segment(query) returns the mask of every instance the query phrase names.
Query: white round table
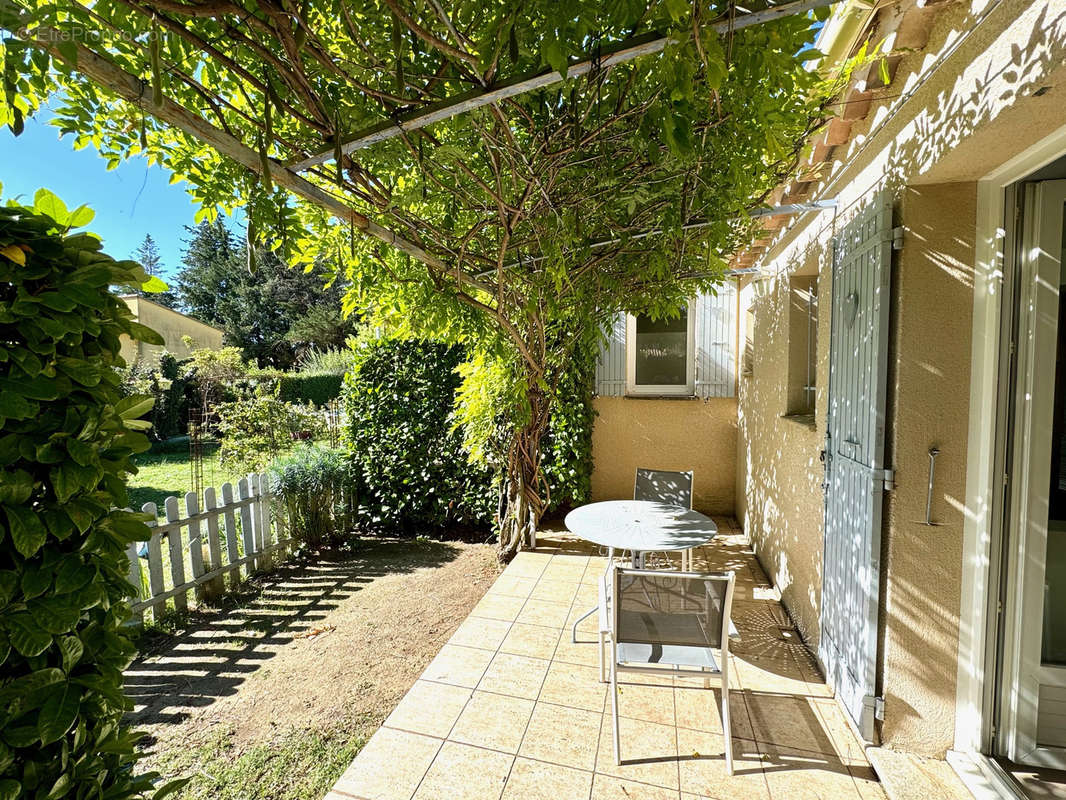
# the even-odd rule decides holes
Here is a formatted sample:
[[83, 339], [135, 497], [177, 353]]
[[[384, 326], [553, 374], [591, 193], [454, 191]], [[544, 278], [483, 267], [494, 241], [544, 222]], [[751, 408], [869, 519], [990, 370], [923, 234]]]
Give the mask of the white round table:
[[[718, 532], [713, 520], [705, 515], [684, 507], [651, 501], [621, 500], [598, 502], [576, 508], [565, 516], [566, 527], [573, 533], [583, 539], [608, 548], [608, 570], [615, 550], [629, 550], [632, 554], [632, 563], [635, 568], [643, 568], [643, 557], [645, 552], [681, 551], [682, 572], [692, 568], [687, 553], [693, 548], [710, 542]], [[595, 607], [574, 622], [571, 639], [576, 642], [577, 625], [599, 609]]]
[[630, 500], [595, 502], [572, 510], [565, 518], [566, 527], [580, 538], [614, 550], [630, 550], [633, 554], [633, 565], [638, 568], [642, 566], [642, 554], [646, 552], [675, 551], [686, 551], [711, 541], [717, 533], [717, 527], [712, 519], [694, 510], [658, 502]]

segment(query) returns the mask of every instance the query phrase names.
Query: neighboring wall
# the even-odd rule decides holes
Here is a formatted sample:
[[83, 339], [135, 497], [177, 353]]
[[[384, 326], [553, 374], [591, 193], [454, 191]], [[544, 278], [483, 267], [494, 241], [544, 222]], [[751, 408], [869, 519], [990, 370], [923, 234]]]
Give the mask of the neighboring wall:
[[653, 469], [694, 471], [694, 508], [706, 513], [732, 515], [734, 510], [737, 434], [737, 402], [735, 398], [678, 398], [662, 399], [627, 397], [595, 397], [594, 404], [597, 416], [593, 432], [593, 452], [592, 497], [594, 501], [632, 498], [636, 468], [641, 467]]
[[[158, 332], [163, 338], [165, 343], [162, 347], [134, 341], [125, 336], [121, 337], [121, 355], [128, 365], [140, 361], [155, 361], [163, 349], [180, 359], [190, 356], [193, 349], [204, 348], [216, 350], [223, 346], [223, 331], [140, 296], [124, 296], [124, 300], [138, 322]], [[184, 337], [191, 337], [192, 347], [185, 344]]]

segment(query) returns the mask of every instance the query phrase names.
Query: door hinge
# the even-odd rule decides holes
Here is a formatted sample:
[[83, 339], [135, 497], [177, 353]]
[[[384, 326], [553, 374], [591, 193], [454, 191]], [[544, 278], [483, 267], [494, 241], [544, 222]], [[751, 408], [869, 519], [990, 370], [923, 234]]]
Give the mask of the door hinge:
[[889, 468], [878, 470], [873, 470], [875, 482], [879, 480], [883, 482], [883, 491], [892, 491], [895, 487], [894, 474], [894, 469]]
[[898, 251], [902, 249], [904, 241], [904, 227], [900, 226], [892, 228], [892, 249]]
[[878, 696], [873, 698], [874, 704], [874, 716], [876, 720], [884, 722], [885, 716], [885, 701], [883, 697]]
[[1003, 478], [1003, 487], [1006, 488], [1009, 484], [1010, 477], [1009, 473], [1004, 473]]

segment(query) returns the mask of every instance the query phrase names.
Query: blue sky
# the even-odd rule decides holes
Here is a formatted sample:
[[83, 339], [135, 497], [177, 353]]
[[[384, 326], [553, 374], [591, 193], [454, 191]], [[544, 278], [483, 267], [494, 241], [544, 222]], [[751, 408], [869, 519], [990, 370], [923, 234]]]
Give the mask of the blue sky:
[[197, 208], [185, 190], [185, 182], [169, 184], [171, 173], [157, 165], [150, 168], [144, 158], [136, 157], [108, 172], [105, 159], [91, 146], [75, 152], [71, 134], [59, 140], [59, 130], [48, 124], [49, 112], [43, 108], [36, 117], [26, 120], [24, 133], [16, 139], [6, 126], [0, 132], [0, 181], [4, 200], [19, 196], [31, 203], [37, 188], [45, 187], [55, 193], [71, 209], [84, 204], [94, 209], [96, 216], [87, 228], [103, 238], [105, 252], [116, 258], [130, 258], [147, 233], [151, 234], [160, 251], [165, 279], [178, 271], [186, 233], [183, 226], [192, 225]]

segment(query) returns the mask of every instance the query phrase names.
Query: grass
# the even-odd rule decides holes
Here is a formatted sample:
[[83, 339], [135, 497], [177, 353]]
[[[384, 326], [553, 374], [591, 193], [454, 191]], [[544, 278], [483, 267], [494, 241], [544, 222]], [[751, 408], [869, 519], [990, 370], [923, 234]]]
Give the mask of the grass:
[[[192, 480], [189, 453], [145, 453], [136, 457], [138, 472], [130, 477], [128, 484], [130, 507], [138, 510], [147, 502], [156, 502], [160, 514], [164, 514], [164, 504], [167, 497], [172, 496], [179, 498], [179, 506], [184, 513], [184, 494], [192, 490]], [[223, 468], [219, 463], [217, 451], [204, 456], [204, 487], [219, 487], [227, 481], [234, 482], [241, 476]]]
[[243, 749], [235, 747], [228, 731], [218, 731], [201, 745], [173, 750], [155, 765], [164, 775], [191, 774], [191, 781], [173, 796], [183, 800], [321, 800], [362, 747], [365, 740], [339, 727], [331, 730], [291, 730], [269, 743], [255, 744]]

